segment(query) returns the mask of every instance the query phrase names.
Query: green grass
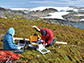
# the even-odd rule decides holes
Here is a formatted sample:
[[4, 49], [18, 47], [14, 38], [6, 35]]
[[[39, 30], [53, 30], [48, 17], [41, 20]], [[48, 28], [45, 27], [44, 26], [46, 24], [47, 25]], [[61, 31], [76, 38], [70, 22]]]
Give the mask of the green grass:
[[[84, 30], [79, 28], [77, 28], [70, 26], [64, 26], [52, 24], [49, 24], [45, 22], [41, 19], [42, 20], [38, 21], [37, 20], [36, 18], [35, 21], [21, 20], [20, 19], [21, 17], [17, 19], [9, 19], [11, 18], [6, 19], [0, 18], [0, 34], [6, 34], [7, 30], [11, 27], [14, 27], [15, 31], [15, 35], [13, 36], [23, 38], [29, 38], [31, 34], [37, 33], [38, 34], [40, 33], [38, 32], [34, 29], [30, 26], [32, 26], [35, 25], [40, 28], [47, 28], [52, 30], [54, 34], [54, 38], [56, 38], [58, 42], [59, 41], [63, 41], [69, 43], [66, 45], [61, 45], [55, 44], [52, 46], [47, 47], [47, 49], [51, 50], [52, 54], [53, 55], [49, 54], [51, 53], [45, 54], [45, 58], [40, 52], [33, 50], [25, 50], [25, 52], [21, 54], [21, 56], [19, 60], [15, 60], [18, 61], [29, 63], [83, 63], [84, 61]], [[4, 37], [0, 38], [0, 48], [4, 49], [3, 48], [3, 41], [2, 43], [3, 38]], [[39, 57], [37, 57], [37, 54], [39, 54]], [[57, 47], [61, 46], [60, 47], [60, 48]]]

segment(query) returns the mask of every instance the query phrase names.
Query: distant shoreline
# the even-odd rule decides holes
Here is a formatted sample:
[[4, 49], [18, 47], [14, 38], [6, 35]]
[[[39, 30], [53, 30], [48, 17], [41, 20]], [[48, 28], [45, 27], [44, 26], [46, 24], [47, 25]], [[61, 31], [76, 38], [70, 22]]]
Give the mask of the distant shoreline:
[[[50, 19], [48, 20], [50, 24], [55, 24], [59, 25], [72, 26], [78, 28], [84, 29], [84, 21], [77, 22], [71, 21], [70, 22], [68, 21], [56, 19]], [[46, 20], [48, 19], [43, 19]]]

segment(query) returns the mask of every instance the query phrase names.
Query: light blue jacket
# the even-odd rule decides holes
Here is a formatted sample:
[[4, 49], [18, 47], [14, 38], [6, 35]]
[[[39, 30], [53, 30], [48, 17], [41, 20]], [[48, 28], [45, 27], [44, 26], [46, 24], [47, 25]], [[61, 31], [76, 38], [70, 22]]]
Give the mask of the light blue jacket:
[[9, 29], [4, 37], [3, 42], [3, 46], [5, 51], [6, 50], [18, 49], [18, 46], [17, 45], [13, 43], [13, 39], [12, 35], [13, 35], [15, 31], [14, 28], [10, 27], [12, 28], [9, 28]]

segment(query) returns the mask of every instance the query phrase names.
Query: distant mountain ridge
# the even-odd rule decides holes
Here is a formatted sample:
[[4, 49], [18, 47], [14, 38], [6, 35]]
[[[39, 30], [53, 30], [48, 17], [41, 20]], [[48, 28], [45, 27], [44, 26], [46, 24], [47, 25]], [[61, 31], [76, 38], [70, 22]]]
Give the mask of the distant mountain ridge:
[[[80, 22], [82, 20], [83, 22], [84, 16], [84, 12], [78, 12], [77, 8], [78, 9], [84, 9], [82, 6], [82, 8], [78, 8], [73, 6], [68, 6], [70, 7], [38, 7], [29, 9], [23, 8], [24, 9], [20, 8], [16, 9], [18, 10], [14, 9], [7, 9], [0, 7], [0, 17], [2, 18], [6, 18], [7, 19], [8, 18], [17, 19], [16, 16], [16, 15], [21, 17], [17, 17], [22, 20], [23, 19], [33, 21], [35, 20], [32, 18], [37, 18], [38, 21], [40, 18], [44, 19], [48, 19], [49, 23], [55, 24], [59, 24], [58, 23], [63, 25], [67, 25], [68, 24], [64, 21], [75, 22]], [[79, 16], [80, 15], [82, 16]]]
[[78, 9], [84, 9], [84, 7], [80, 7], [71, 6], [67, 7], [41, 7], [29, 8], [9, 8], [12, 10], [24, 10], [35, 11], [39, 10], [40, 11], [44, 11], [42, 10], [47, 9], [51, 8], [55, 9], [59, 11], [62, 10], [66, 10], [66, 12], [69, 8], [69, 10]]

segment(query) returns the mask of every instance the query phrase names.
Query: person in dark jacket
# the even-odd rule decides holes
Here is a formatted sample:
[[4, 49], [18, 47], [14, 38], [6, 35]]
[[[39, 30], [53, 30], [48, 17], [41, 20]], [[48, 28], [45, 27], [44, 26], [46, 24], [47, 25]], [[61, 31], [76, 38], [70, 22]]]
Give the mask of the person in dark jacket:
[[49, 29], [45, 28], [39, 29], [39, 28], [35, 26], [31, 26], [34, 28], [38, 30], [41, 34], [41, 38], [43, 41], [43, 45], [45, 46], [49, 46], [53, 45], [56, 41], [56, 39], [54, 39], [54, 35], [52, 31]]
[[13, 38], [15, 31], [13, 27], [12, 27], [10, 28], [9, 28], [5, 36], [4, 35], [3, 44], [4, 50], [10, 50], [16, 53], [23, 53], [25, 51], [21, 50], [21, 47], [15, 44], [14, 43], [14, 38]]

